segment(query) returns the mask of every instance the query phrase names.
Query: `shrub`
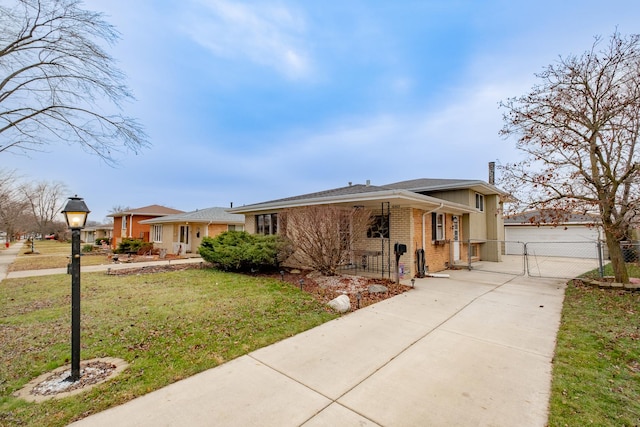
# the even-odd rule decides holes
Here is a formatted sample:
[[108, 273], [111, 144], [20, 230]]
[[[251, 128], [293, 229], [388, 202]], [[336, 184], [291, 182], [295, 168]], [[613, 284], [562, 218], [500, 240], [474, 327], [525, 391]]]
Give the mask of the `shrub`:
[[277, 269], [280, 265], [291, 253], [291, 244], [287, 239], [280, 236], [273, 236], [253, 235], [243, 231], [227, 231], [213, 238], [209, 237], [204, 237], [198, 250], [199, 254], [206, 260], [218, 268], [225, 271], [249, 271]]
[[82, 248], [82, 252], [92, 252], [94, 248], [94, 245], [92, 244], [84, 244]]
[[126, 253], [132, 253], [141, 254], [150, 252], [153, 248], [153, 244], [149, 242], [145, 242], [140, 239], [127, 238], [123, 238], [114, 252], [119, 254]]
[[98, 245], [107, 244], [107, 245], [111, 243], [110, 240], [110, 238], [106, 237], [102, 237], [104, 238], [100, 238], [97, 242]]

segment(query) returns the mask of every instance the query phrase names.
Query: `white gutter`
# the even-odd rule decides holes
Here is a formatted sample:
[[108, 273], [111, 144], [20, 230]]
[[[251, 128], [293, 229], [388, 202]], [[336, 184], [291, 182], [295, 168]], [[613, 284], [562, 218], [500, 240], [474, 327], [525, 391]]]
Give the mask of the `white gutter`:
[[129, 229], [129, 238], [132, 238], [132, 232], [133, 218], [133, 214], [130, 214]]
[[468, 206], [452, 202], [445, 202], [441, 199], [416, 193], [406, 190], [383, 190], [370, 192], [334, 196], [307, 198], [292, 200], [287, 199], [283, 200], [261, 203], [228, 209], [227, 212], [236, 214], [240, 213], [270, 211], [281, 209], [313, 205], [336, 204], [359, 203], [385, 200], [412, 203], [442, 204], [453, 210], [463, 213], [469, 213], [475, 211]]

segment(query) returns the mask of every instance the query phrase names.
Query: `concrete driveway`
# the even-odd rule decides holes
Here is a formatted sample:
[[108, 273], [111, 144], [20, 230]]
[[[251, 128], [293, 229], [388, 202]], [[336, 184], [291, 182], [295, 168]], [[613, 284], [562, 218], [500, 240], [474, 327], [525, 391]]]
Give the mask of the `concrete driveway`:
[[473, 271], [449, 271], [450, 278], [416, 279], [415, 290], [360, 310], [285, 340], [78, 422], [74, 426], [465, 426], [545, 426], [550, 388], [551, 365], [564, 293], [564, 279], [533, 279], [528, 277]]

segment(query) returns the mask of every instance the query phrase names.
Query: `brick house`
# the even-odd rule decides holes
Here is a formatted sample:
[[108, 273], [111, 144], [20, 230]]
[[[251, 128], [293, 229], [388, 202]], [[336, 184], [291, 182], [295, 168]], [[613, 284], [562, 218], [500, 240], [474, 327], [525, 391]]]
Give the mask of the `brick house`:
[[183, 213], [184, 211], [174, 209], [159, 205], [152, 205], [115, 213], [107, 215], [114, 218], [113, 231], [113, 238], [111, 242], [112, 249], [116, 249], [123, 238], [132, 238], [141, 239], [146, 242], [150, 242], [150, 225], [140, 223], [143, 221], [173, 214]]
[[141, 225], [150, 225], [150, 240], [154, 245], [154, 249], [163, 250], [170, 254], [182, 255], [191, 252], [195, 252], [200, 245], [204, 237], [214, 237], [226, 231], [244, 229], [244, 215], [227, 213], [226, 208], [218, 207], [214, 207], [195, 211], [164, 216], [141, 221]]
[[497, 241], [504, 240], [504, 228], [502, 214], [502, 200], [506, 193], [491, 184], [478, 180], [436, 179], [417, 179], [378, 186], [360, 184], [229, 209], [230, 213], [245, 214], [245, 230], [251, 233], [270, 234], [278, 233], [279, 227], [278, 213], [285, 209], [314, 205], [331, 205], [351, 208], [356, 206], [365, 208], [372, 212], [374, 233], [367, 232], [352, 250], [352, 261], [355, 266], [375, 266], [383, 274], [396, 275], [394, 248], [396, 243], [407, 245], [407, 252], [400, 257], [399, 272], [400, 277], [407, 278], [444, 270], [461, 260], [472, 260], [501, 261], [501, 248]]

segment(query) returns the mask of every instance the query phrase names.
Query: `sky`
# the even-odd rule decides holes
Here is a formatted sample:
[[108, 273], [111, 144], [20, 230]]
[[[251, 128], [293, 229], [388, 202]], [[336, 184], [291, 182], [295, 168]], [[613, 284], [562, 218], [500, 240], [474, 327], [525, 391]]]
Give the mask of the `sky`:
[[126, 82], [136, 99], [125, 104], [123, 112], [142, 123], [151, 145], [138, 153], [124, 152], [117, 155], [115, 168], [78, 148], [57, 143], [27, 155], [0, 153], [0, 168], [15, 170], [27, 180], [65, 183], [71, 195], [82, 196], [92, 212], [88, 219], [101, 222], [115, 206], [141, 207], [156, 204], [187, 211], [217, 206], [234, 207], [366, 182], [377, 185], [419, 178], [488, 179], [488, 161], [503, 165], [520, 158], [514, 142], [498, 135], [503, 123], [499, 102], [528, 93], [537, 82], [535, 74], [564, 57], [591, 49], [595, 36], [609, 37], [615, 30], [623, 34], [640, 33], [640, 2], [633, 0], [594, 1], [586, 0], [394, 0], [290, 1], [168, 0], [85, 0], [82, 7], [99, 12], [120, 32], [120, 41], [108, 50], [127, 77]]

